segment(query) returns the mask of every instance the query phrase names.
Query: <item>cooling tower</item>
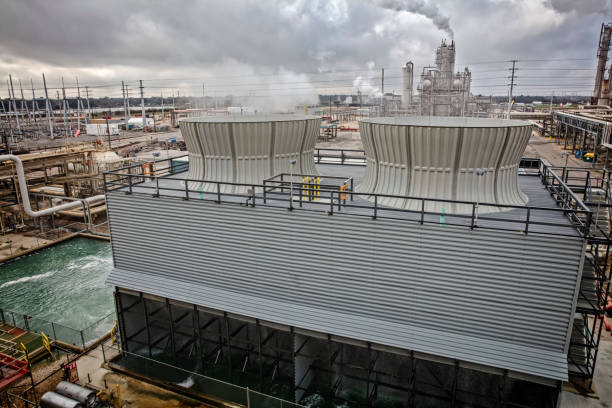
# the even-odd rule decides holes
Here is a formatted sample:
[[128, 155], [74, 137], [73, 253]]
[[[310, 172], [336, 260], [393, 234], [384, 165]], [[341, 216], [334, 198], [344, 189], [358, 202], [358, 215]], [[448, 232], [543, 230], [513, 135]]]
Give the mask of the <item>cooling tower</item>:
[[[363, 182], [356, 188], [358, 192], [486, 203], [505, 205], [525, 205], [528, 198], [518, 189], [518, 165], [531, 135], [531, 125], [526, 122], [514, 120], [438, 117], [405, 117], [401, 118], [373, 118], [360, 121], [360, 132], [367, 159], [366, 171]], [[425, 210], [461, 214], [470, 214], [473, 205], [430, 201], [425, 203]], [[378, 197], [378, 204], [410, 210], [421, 210], [421, 200], [390, 197]], [[480, 206], [479, 212], [498, 212], [506, 209], [492, 206]], [[478, 175], [476, 169], [485, 169], [484, 175]]]
[[[262, 184], [264, 179], [282, 173], [306, 174], [317, 175], [314, 165], [314, 149], [320, 126], [320, 117], [300, 115], [258, 115], [248, 116], [201, 117], [181, 120], [180, 128], [188, 149], [190, 165], [187, 179], [247, 184]], [[189, 188], [194, 190], [209, 191], [216, 191], [216, 185], [197, 181], [189, 181]], [[243, 186], [221, 185], [221, 193], [245, 193], [249, 187]], [[295, 159], [296, 163], [291, 170], [290, 159]]]

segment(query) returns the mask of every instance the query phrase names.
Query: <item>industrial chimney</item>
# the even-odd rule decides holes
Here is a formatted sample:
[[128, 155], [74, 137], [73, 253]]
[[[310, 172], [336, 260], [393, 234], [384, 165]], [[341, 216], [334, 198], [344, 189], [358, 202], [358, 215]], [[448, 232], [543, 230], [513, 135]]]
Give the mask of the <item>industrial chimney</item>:
[[410, 60], [402, 69], [402, 104], [404, 107], [408, 106], [412, 104], [413, 94], [413, 64]]

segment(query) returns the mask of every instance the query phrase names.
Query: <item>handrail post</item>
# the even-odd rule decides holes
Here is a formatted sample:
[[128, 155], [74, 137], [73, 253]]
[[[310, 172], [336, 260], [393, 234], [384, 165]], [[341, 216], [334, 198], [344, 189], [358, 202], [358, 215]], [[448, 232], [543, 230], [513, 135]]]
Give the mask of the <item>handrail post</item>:
[[266, 204], [266, 181], [264, 178], [263, 183], [263, 203]]
[[425, 200], [423, 197], [421, 200], [421, 209], [420, 220], [420, 224], [424, 224], [425, 206]]
[[531, 208], [527, 207], [526, 221], [525, 226], [525, 234], [528, 234], [529, 227], [530, 215], [530, 209]]
[[132, 179], [131, 168], [128, 168], [128, 183], [129, 187], [128, 194], [132, 194]]
[[354, 184], [354, 180], [352, 176], [350, 179], [350, 186], [351, 192], [350, 197], [350, 201], [353, 201], [353, 194]]
[[217, 190], [217, 204], [220, 204], [221, 202], [221, 198], [220, 183], [218, 182], [216, 182]]
[[333, 189], [330, 193], [330, 208], [329, 215], [333, 215], [334, 211], [334, 192]]
[[344, 165], [345, 157], [344, 150], [342, 149], [340, 150], [341, 154], [341, 164]]
[[587, 218], [586, 219], [584, 236], [586, 237], [590, 234], [590, 230], [592, 221], [592, 213], [590, 210], [587, 214]]
[[[299, 207], [302, 207], [303, 205], [303, 189], [304, 188], [299, 188], [299, 192], [298, 196], [299, 202]], [[303, 187], [303, 185], [301, 186]]]
[[375, 195], [374, 198], [374, 212], [373, 219], [377, 219], [377, 215], [378, 199], [378, 195]]
[[183, 199], [188, 200], [189, 200], [189, 193], [188, 182], [189, 181], [185, 180], [185, 198]]
[[475, 221], [476, 207], [476, 203], [472, 203], [472, 211], [471, 220], [471, 224], [470, 228], [473, 229], [474, 229], [475, 225]]
[[255, 207], [256, 205], [255, 201], [256, 199], [256, 192], [255, 187], [256, 186], [252, 185], [252, 207]]
[[154, 196], [154, 197], [158, 197], [160, 196], [159, 185], [159, 177], [157, 176], [155, 176], [156, 186], [156, 192]]
[[587, 200], [587, 193], [590, 180], [590, 173], [588, 170], [586, 175], [585, 182], [583, 197], [583, 202], [586, 202]]

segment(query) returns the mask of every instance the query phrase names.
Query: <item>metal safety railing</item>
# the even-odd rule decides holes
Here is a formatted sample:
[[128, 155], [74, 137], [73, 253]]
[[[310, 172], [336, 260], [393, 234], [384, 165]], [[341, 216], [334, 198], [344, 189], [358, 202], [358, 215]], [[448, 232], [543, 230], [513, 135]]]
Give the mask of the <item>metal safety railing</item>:
[[2, 324], [18, 328], [27, 331], [37, 333], [45, 333], [48, 338], [55, 340], [85, 349], [86, 347], [95, 342], [108, 333], [116, 318], [114, 312], [108, 314], [85, 327], [79, 329], [70, 327], [64, 324], [53, 321], [49, 319], [33, 316], [25, 313], [8, 310], [4, 308], [0, 308], [0, 321]]
[[314, 151], [314, 155], [315, 163], [320, 164], [358, 165], [366, 165], [366, 156], [364, 150], [354, 149], [344, 149], [322, 148], [316, 148]]
[[[422, 224], [457, 225], [471, 228], [503, 230], [528, 233], [570, 236], [585, 236], [589, 235], [592, 215], [591, 211], [551, 168], [541, 161], [532, 158], [531, 166], [538, 166], [535, 175], [539, 175], [542, 182], [558, 204], [558, 208], [530, 206], [502, 205], [493, 203], [356, 192], [352, 185], [340, 191], [336, 186], [303, 183], [301, 176], [295, 174], [292, 180], [285, 174], [282, 180], [268, 180], [263, 184], [251, 184], [192, 179], [175, 176], [175, 168], [169, 158], [155, 161], [144, 173], [143, 166], [139, 164], [103, 173], [105, 193], [146, 194], [154, 197], [167, 196], [191, 200], [195, 199], [207, 202], [245, 205], [250, 207], [261, 206], [324, 212], [329, 215], [341, 214], [368, 217], [374, 219], [395, 219], [416, 222]], [[389, 201], [404, 202], [404, 208], [397, 208], [384, 204]], [[319, 199], [303, 202], [303, 196], [311, 196], [314, 192]], [[462, 211], [449, 211], [458, 208]]]

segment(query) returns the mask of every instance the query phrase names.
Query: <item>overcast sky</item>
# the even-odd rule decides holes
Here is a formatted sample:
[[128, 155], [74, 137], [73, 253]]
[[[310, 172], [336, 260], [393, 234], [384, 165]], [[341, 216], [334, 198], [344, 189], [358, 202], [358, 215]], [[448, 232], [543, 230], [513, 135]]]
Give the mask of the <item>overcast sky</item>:
[[94, 96], [120, 96], [120, 80], [126, 80], [135, 93], [138, 79], [144, 80], [145, 95], [176, 93], [202, 95], [202, 82], [208, 96], [230, 93], [263, 99], [287, 94], [306, 98], [320, 92], [373, 93], [380, 91], [380, 68], [385, 67], [385, 91], [400, 90], [400, 67], [411, 59], [415, 64], [415, 86], [422, 67], [433, 63], [435, 49], [442, 39], [455, 39], [457, 52], [457, 71], [468, 65], [473, 72], [473, 93], [506, 94], [509, 59], [520, 59], [517, 92], [549, 95], [553, 92], [587, 94], [592, 90], [596, 52], [601, 23], [611, 20], [611, 0], [450, 0], [444, 1], [412, 0], [282, 0], [132, 1], [128, 0], [80, 1], [49, 0], [31, 1], [0, 0], [0, 75], [3, 79], [0, 96], [7, 96], [5, 80], [11, 74], [29, 87], [31, 77], [38, 89], [44, 72], [51, 87], [57, 87], [62, 75], [68, 86], [74, 86], [77, 75], [81, 84], [89, 85]]

